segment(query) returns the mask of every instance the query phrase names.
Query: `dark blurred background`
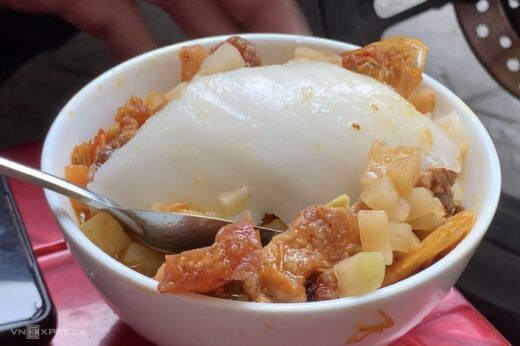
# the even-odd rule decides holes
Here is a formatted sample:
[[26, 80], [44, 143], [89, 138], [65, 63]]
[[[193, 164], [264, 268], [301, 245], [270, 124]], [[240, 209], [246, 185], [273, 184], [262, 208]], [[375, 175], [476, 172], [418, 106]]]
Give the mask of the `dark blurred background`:
[[[357, 44], [364, 44], [389, 35], [410, 35], [424, 40], [430, 48], [426, 72], [448, 87], [460, 97], [475, 111], [490, 133], [499, 152], [503, 175], [503, 193], [497, 215], [482, 244], [457, 284], [467, 299], [494, 324], [499, 331], [514, 344], [520, 344], [520, 231], [520, 101], [506, 91], [490, 76], [471, 50], [460, 28], [453, 5], [445, 1], [399, 1], [383, 0], [377, 1], [301, 0], [300, 4], [315, 35], [338, 39]], [[0, 148], [43, 139], [51, 121], [72, 95], [93, 78], [117, 63], [102, 43], [57, 18], [21, 14], [0, 7], [1, 52], [0, 57]], [[163, 11], [146, 3], [139, 3], [148, 23], [156, 38], [164, 45], [183, 40], [185, 36]], [[392, 13], [399, 13], [407, 3], [422, 6], [415, 11], [392, 17]], [[518, 0], [503, 1], [504, 6], [518, 8]], [[485, 0], [470, 2], [482, 7]], [[374, 4], [379, 13], [374, 18]], [[380, 20], [385, 16], [393, 20]]]

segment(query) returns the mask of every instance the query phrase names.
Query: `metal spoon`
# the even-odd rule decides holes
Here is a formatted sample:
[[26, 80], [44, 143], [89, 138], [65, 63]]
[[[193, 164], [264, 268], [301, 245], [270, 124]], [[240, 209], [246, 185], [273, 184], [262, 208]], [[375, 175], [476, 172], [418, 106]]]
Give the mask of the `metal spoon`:
[[[50, 174], [29, 167], [4, 158], [0, 157], [0, 174], [4, 174], [53, 191], [81, 202], [99, 210], [105, 210], [110, 213], [121, 222], [141, 240], [155, 249], [168, 253], [174, 253], [210, 245], [214, 240], [216, 234], [220, 228], [233, 222], [233, 221], [204, 216], [190, 215], [171, 212], [162, 212], [128, 209], [123, 207], [107, 198]], [[272, 237], [281, 232], [274, 230], [256, 226], [259, 231], [263, 244], [268, 243]]]

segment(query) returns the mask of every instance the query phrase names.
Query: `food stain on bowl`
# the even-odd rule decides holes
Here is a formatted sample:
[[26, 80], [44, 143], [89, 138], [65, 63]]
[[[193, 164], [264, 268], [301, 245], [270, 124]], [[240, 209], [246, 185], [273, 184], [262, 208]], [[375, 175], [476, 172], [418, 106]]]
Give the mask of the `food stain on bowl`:
[[377, 312], [379, 315], [379, 319], [383, 318], [381, 322], [371, 323], [370, 324], [364, 323], [359, 323], [360, 325], [352, 335], [346, 341], [347, 344], [353, 344], [358, 343], [363, 340], [367, 338], [370, 334], [379, 333], [379, 334], [383, 333], [385, 329], [393, 328], [394, 324], [393, 319], [387, 314], [384, 311], [380, 310]]
[[121, 92], [123, 83], [123, 77], [118, 74], [117, 74], [115, 78], [114, 77], [113, 86], [113, 90], [117, 93]]

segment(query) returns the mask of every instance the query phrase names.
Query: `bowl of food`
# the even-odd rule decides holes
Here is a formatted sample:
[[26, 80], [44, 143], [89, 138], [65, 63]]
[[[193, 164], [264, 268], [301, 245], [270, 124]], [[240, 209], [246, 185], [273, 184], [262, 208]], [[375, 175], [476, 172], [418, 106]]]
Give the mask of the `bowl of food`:
[[[56, 118], [46, 139], [42, 156], [42, 169], [102, 194], [127, 207], [219, 217], [236, 221], [220, 230], [213, 244], [181, 253], [166, 255], [141, 243], [106, 211], [96, 211], [49, 191], [45, 194], [75, 258], [111, 308], [141, 335], [157, 344], [301, 345], [388, 344], [418, 324], [454, 284], [483, 237], [494, 215], [500, 192], [500, 168], [493, 142], [476, 116], [456, 95], [423, 73], [427, 47], [417, 39], [395, 37], [359, 49], [346, 43], [318, 38], [276, 34], [249, 34], [238, 37], [213, 37], [180, 43], [150, 52], [120, 64], [91, 82], [73, 97]], [[263, 245], [254, 224], [279, 229], [281, 233]]]

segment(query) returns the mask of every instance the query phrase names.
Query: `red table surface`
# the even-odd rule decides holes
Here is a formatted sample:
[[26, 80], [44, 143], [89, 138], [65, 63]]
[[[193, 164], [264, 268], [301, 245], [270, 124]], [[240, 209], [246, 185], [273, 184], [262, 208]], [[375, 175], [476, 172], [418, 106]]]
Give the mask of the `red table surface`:
[[[147, 345], [151, 344], [140, 336], [117, 317], [105, 303], [69, 252], [64, 242], [62, 234], [45, 200], [42, 189], [11, 179], [10, 184], [22, 217], [30, 237], [46, 282], [58, 313], [58, 332], [53, 340], [52, 345]], [[455, 288], [450, 292], [424, 320], [407, 334], [393, 344], [396, 345], [436, 345], [444, 346], [458, 345], [510, 345], [505, 339]], [[38, 168], [41, 149], [41, 143], [32, 143], [3, 150], [3, 155], [17, 161]]]

